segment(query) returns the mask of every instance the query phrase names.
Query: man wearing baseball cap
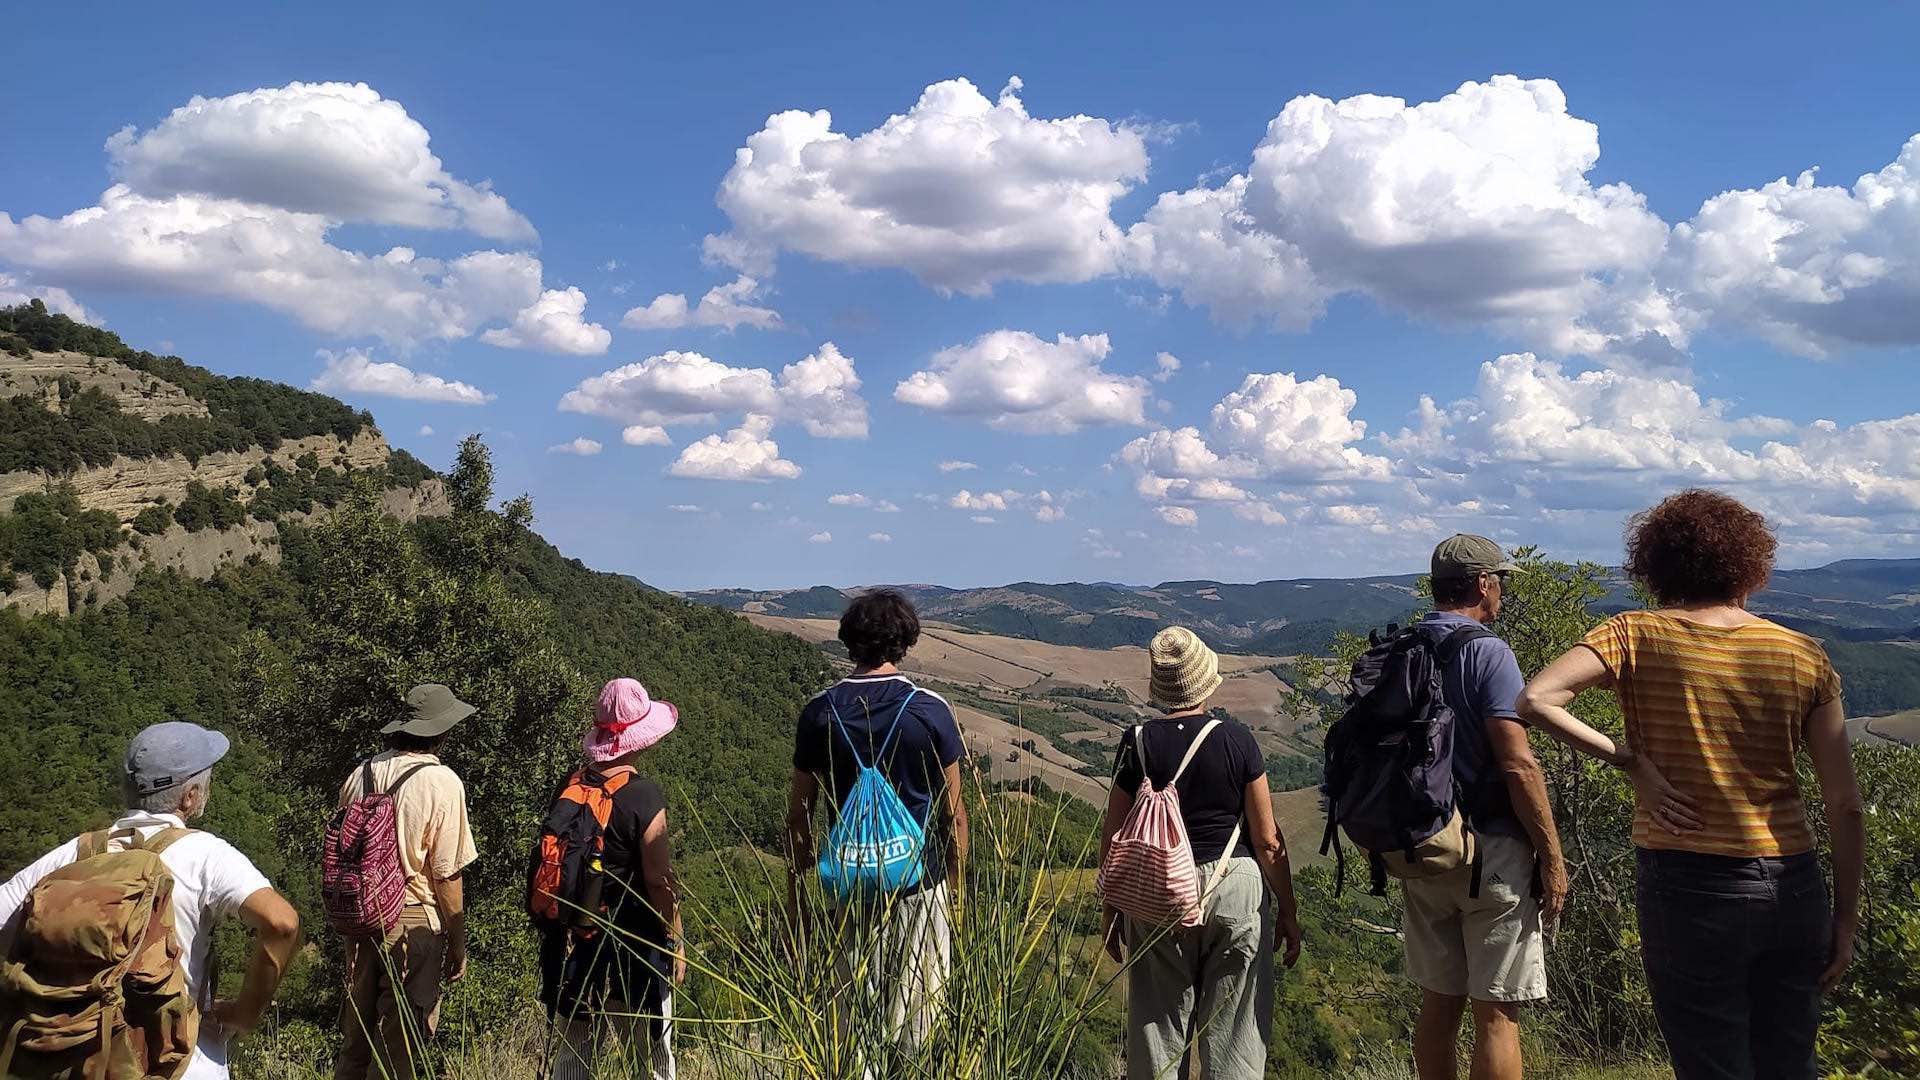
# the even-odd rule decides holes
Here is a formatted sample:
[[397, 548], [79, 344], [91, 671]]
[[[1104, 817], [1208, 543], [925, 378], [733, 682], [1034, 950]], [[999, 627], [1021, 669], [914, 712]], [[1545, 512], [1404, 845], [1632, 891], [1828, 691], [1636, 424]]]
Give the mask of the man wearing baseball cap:
[[406, 878], [406, 898], [397, 939], [389, 943], [367, 939], [348, 940], [348, 988], [341, 1010], [342, 1048], [336, 1059], [335, 1080], [375, 1080], [416, 1075], [415, 1061], [421, 1042], [435, 1031], [444, 985], [464, 977], [467, 962], [463, 870], [477, 858], [462, 780], [436, 756], [449, 733], [477, 710], [442, 684], [417, 685], [404, 696], [406, 714], [381, 728], [389, 749], [354, 767], [342, 785], [339, 806], [344, 807], [369, 793], [367, 783], [393, 797], [398, 860]]
[[[1408, 976], [1425, 991], [1413, 1047], [1419, 1080], [1453, 1080], [1457, 1075], [1456, 1046], [1461, 1022], [1470, 1002], [1475, 1025], [1472, 1076], [1497, 1080], [1519, 1080], [1523, 1072], [1519, 1025], [1522, 1005], [1546, 1000], [1545, 928], [1557, 918], [1567, 895], [1567, 877], [1541, 771], [1514, 705], [1525, 683], [1510, 645], [1495, 636], [1467, 636], [1443, 667], [1443, 693], [1454, 715], [1453, 767], [1463, 812], [1478, 844], [1478, 889], [1472, 865], [1434, 877], [1405, 881], [1404, 934]], [[1494, 623], [1502, 612], [1509, 576], [1522, 571], [1491, 538], [1461, 534], [1439, 543], [1430, 559], [1434, 610], [1416, 625], [1436, 646], [1461, 629], [1476, 630]]]
[[[227, 1080], [228, 1040], [255, 1028], [274, 994], [299, 941], [299, 917], [248, 858], [218, 836], [188, 827], [208, 806], [214, 765], [229, 751], [229, 740], [218, 732], [188, 722], [163, 722], [146, 727], [129, 742], [124, 760], [123, 785], [127, 810], [107, 831], [105, 849], [119, 851], [169, 829], [175, 831], [168, 844], [151, 846], [172, 876], [175, 931], [185, 961], [186, 987], [202, 1013], [197, 1041], [183, 1080]], [[209, 976], [208, 951], [218, 922], [237, 916], [254, 933], [255, 945], [240, 993], [228, 1000], [216, 1000], [216, 980]], [[46, 854], [0, 887], [0, 927], [8, 927], [37, 882], [80, 858], [80, 837]], [[0, 930], [1, 941], [11, 930]]]

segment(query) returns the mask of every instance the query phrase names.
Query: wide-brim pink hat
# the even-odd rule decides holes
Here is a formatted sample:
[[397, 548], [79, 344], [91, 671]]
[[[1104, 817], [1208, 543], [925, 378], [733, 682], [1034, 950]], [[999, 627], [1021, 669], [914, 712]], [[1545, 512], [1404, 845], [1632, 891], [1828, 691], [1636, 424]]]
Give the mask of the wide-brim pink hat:
[[636, 680], [623, 677], [611, 680], [605, 685], [596, 705], [594, 723], [583, 738], [583, 747], [588, 760], [597, 763], [611, 761], [653, 746], [677, 726], [678, 709], [669, 702], [651, 699], [645, 687]]

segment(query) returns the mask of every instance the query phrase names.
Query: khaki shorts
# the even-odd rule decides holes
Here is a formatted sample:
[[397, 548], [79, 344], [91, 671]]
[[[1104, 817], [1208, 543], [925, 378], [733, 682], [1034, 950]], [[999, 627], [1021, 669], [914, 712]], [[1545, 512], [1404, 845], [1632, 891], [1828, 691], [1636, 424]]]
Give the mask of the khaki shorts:
[[1482, 863], [1481, 896], [1470, 899], [1471, 866], [1432, 878], [1406, 881], [1404, 930], [1408, 976], [1426, 991], [1488, 1003], [1519, 1003], [1546, 1000], [1545, 943], [1539, 903], [1532, 894], [1535, 853], [1528, 839], [1483, 834], [1478, 837]]

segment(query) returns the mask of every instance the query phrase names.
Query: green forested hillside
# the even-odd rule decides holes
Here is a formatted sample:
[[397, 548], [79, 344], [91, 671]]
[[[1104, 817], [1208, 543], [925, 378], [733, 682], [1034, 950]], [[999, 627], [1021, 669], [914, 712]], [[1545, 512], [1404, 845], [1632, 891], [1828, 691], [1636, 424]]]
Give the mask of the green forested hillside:
[[[120, 749], [131, 732], [160, 719], [188, 719], [233, 732], [242, 704], [234, 699], [238, 648], [254, 630], [283, 641], [297, 639], [305, 622], [312, 561], [304, 532], [290, 529], [285, 565], [234, 567], [205, 582], [150, 570], [125, 600], [66, 619], [27, 618], [0, 608], [0, 759], [36, 766], [0, 770], [0, 873], [8, 874], [55, 843], [108, 820], [119, 796], [114, 784]], [[663, 746], [655, 766], [671, 790], [712, 794], [770, 838], [776, 828], [791, 749], [788, 732], [800, 701], [831, 676], [819, 652], [790, 637], [760, 631], [737, 618], [583, 566], [530, 535], [513, 552], [513, 577], [517, 590], [553, 610], [552, 640], [593, 684], [618, 674], [633, 675], [682, 708], [681, 728]], [[258, 739], [242, 737], [234, 759], [223, 770], [209, 824], [267, 863], [279, 848], [270, 835], [274, 784]]]
[[621, 575], [592, 571], [531, 533], [523, 537], [513, 555], [509, 576], [516, 589], [543, 602], [552, 612], [552, 636], [594, 689], [608, 678], [625, 675], [640, 679], [655, 695], [680, 707], [680, 726], [648, 763], [670, 787], [734, 816], [754, 842], [777, 848], [784, 813], [785, 779], [791, 769], [793, 720], [805, 699], [833, 678], [823, 653], [796, 638], [760, 631], [736, 616], [647, 587]]

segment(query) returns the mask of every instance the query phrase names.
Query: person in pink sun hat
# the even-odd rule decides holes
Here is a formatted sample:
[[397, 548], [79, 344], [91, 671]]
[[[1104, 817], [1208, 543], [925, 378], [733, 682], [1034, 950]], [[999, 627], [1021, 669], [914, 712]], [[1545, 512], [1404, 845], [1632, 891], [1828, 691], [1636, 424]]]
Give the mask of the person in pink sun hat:
[[677, 727], [678, 709], [670, 702], [652, 699], [645, 687], [634, 678], [620, 677], [606, 683], [596, 705], [594, 722], [582, 739], [587, 760], [599, 764], [613, 763], [654, 745]]
[[672, 1080], [676, 1070], [671, 1045], [672, 987], [685, 979], [677, 882], [672, 867], [665, 797], [659, 785], [636, 771], [635, 760], [676, 728], [679, 710], [669, 702], [654, 699], [639, 681], [623, 677], [606, 682], [595, 706], [593, 722], [581, 740], [586, 763], [569, 777], [557, 793], [533, 853], [528, 905], [541, 934], [542, 1002], [555, 1026], [553, 1080], [587, 1080], [604, 1059], [645, 1060], [651, 1080]]

